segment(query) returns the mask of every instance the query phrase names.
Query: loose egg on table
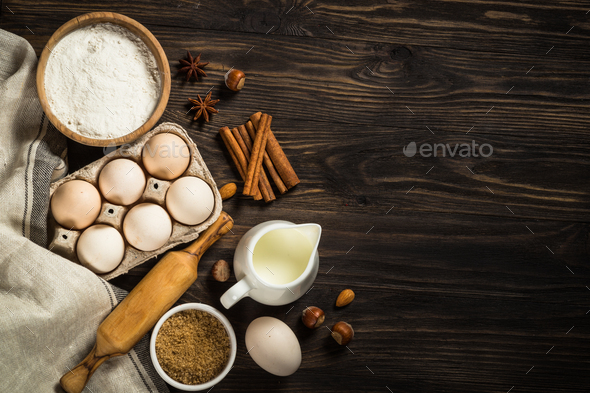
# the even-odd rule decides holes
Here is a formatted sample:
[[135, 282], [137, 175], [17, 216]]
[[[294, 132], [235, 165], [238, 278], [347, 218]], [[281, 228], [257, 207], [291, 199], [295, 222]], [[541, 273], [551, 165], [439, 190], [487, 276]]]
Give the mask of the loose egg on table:
[[120, 263], [124, 257], [125, 247], [124, 241], [122, 235], [114, 228], [110, 226], [102, 224], [98, 224], [89, 227], [81, 234], [76, 246], [76, 250], [78, 258], [81, 264], [97, 274], [103, 274], [114, 270]]
[[287, 376], [296, 372], [300, 365], [302, 357], [301, 350], [298, 340], [293, 331], [285, 323], [278, 319], [271, 317], [260, 317], [251, 322], [246, 331], [245, 340], [246, 346], [249, 350], [249, 354], [258, 365], [269, 373], [279, 376]]
[[98, 180], [99, 188], [102, 194], [109, 202], [120, 205], [129, 205], [135, 203], [142, 196], [146, 183], [146, 179], [144, 173], [139, 165], [134, 161], [127, 159], [116, 159], [105, 165], [101, 171]]
[[171, 236], [172, 230], [172, 223], [169, 215], [161, 206], [151, 203], [142, 203], [133, 207], [126, 215], [123, 222], [123, 231], [126, 239], [132, 246], [142, 251], [153, 251], [165, 245]]
[[53, 194], [50, 202], [52, 215], [59, 224], [67, 229], [81, 230], [92, 224], [99, 215], [101, 206], [101, 198], [97, 189], [91, 184], [82, 180], [71, 180], [59, 186]]
[[153, 176], [160, 179], [167, 180], [175, 179], [182, 175], [189, 165], [191, 154], [189, 147], [183, 139], [176, 135], [169, 133], [162, 133], [154, 136], [147, 141], [142, 150], [142, 162], [147, 171]]
[[202, 223], [212, 214], [214, 205], [214, 195], [210, 186], [203, 180], [197, 177], [190, 176], [186, 176], [175, 181], [168, 190], [166, 196], [166, 207], [171, 216], [180, 223], [187, 225], [196, 225]]

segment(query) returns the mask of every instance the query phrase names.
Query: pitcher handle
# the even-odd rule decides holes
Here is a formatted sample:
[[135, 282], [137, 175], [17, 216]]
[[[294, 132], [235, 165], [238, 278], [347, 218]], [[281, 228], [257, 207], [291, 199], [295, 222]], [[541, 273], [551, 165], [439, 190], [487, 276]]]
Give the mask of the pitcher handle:
[[222, 305], [227, 309], [231, 307], [247, 295], [254, 288], [248, 281], [245, 277], [235, 284], [222, 295], [220, 299]]

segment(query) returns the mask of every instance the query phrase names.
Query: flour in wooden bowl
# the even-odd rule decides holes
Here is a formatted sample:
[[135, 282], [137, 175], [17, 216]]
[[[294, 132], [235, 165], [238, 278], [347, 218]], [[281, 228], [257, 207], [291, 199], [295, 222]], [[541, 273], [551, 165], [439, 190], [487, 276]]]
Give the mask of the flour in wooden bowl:
[[108, 139], [121, 137], [130, 133], [140, 127], [150, 118], [158, 103], [161, 92], [161, 81], [155, 57], [143, 41], [129, 30], [121, 26], [109, 23], [100, 23], [75, 30], [59, 41], [49, 56], [45, 72], [45, 90], [48, 102], [52, 112], [70, 130], [83, 136], [96, 139]]

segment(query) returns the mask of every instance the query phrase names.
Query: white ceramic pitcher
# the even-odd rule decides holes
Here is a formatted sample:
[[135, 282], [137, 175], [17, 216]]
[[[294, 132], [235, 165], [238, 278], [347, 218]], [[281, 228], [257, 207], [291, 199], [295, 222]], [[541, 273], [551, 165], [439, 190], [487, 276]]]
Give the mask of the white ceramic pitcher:
[[241, 238], [234, 255], [234, 271], [238, 282], [222, 295], [220, 300], [223, 306], [228, 309], [244, 297], [248, 296], [260, 303], [268, 305], [283, 305], [293, 302], [305, 294], [311, 287], [317, 275], [319, 264], [318, 246], [321, 234], [321, 227], [317, 224], [303, 224], [297, 225], [291, 222], [279, 220], [275, 220], [262, 223], [252, 228]]

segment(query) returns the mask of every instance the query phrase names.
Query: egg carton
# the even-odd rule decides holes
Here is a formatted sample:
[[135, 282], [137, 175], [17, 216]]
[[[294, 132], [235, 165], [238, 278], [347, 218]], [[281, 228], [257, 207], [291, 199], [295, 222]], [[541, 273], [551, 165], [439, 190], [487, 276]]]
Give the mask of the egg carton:
[[[197, 225], [184, 225], [171, 218], [173, 225], [172, 233], [167, 243], [160, 248], [153, 251], [142, 251], [132, 247], [125, 239], [125, 249], [124, 258], [117, 268], [110, 272], [97, 275], [107, 281], [124, 273], [150, 259], [180, 244], [190, 242], [194, 240], [213, 223], [217, 220], [222, 209], [222, 201], [219, 191], [213, 178], [194, 143], [182, 127], [174, 123], [163, 123], [130, 144], [124, 145], [106, 156], [51, 184], [50, 189], [50, 197], [61, 184], [75, 179], [87, 181], [98, 189], [98, 177], [103, 167], [109, 162], [115, 159], [124, 158], [130, 159], [138, 163], [144, 171], [146, 178], [146, 187], [140, 199], [132, 205], [122, 206], [110, 203], [101, 195], [102, 200], [100, 214], [93, 224], [107, 224], [118, 230], [123, 236], [122, 225], [125, 214], [135, 205], [145, 202], [156, 203], [166, 210], [165, 199], [167, 190], [174, 181], [185, 176], [196, 176], [205, 181], [212, 189], [214, 196], [214, 207], [211, 214], [207, 220]], [[170, 181], [154, 178], [145, 170], [141, 159], [143, 146], [152, 137], [161, 133], [169, 133], [177, 135], [187, 143], [191, 152], [191, 161], [185, 172], [178, 178]], [[49, 212], [48, 223], [50, 243], [48, 247], [51, 251], [79, 264], [76, 252], [76, 243], [83, 230], [70, 230], [59, 225]]]

